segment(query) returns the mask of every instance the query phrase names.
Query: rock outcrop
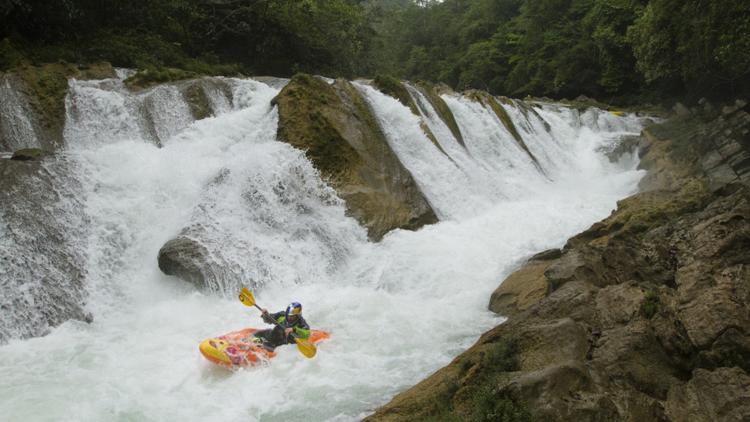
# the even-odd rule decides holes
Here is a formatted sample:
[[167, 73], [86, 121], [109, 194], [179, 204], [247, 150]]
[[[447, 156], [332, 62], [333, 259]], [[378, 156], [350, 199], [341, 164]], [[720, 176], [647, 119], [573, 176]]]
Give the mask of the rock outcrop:
[[415, 229], [437, 221], [436, 215], [409, 173], [389, 146], [370, 108], [353, 85], [340, 79], [331, 84], [312, 76], [300, 74], [295, 76], [274, 100], [279, 112], [278, 139], [305, 151], [307, 156], [325, 179], [346, 203], [348, 212], [367, 228], [370, 238], [377, 240], [394, 228]]
[[[47, 151], [53, 151], [63, 144], [63, 129], [65, 121], [65, 97], [68, 91], [68, 78], [87, 79], [98, 79], [114, 77], [115, 73], [111, 65], [105, 62], [84, 66], [78, 66], [66, 63], [56, 63], [39, 66], [24, 65], [14, 69], [6, 74], [0, 74], [0, 90], [6, 98], [0, 99], [0, 149], [12, 150], [23, 148], [41, 148]], [[5, 113], [11, 113], [3, 119]]]
[[[490, 420], [566, 420], [681, 421], [750, 421], [750, 222], [750, 183], [747, 170], [750, 147], [750, 117], [743, 102], [717, 116], [683, 116], [645, 129], [641, 151], [643, 167], [650, 171], [641, 184], [642, 192], [620, 202], [611, 216], [569, 240], [563, 249], [532, 258], [526, 265], [506, 279], [493, 294], [489, 308], [510, 317], [507, 322], [484, 334], [475, 345], [422, 383], [399, 395], [366, 420], [403, 421], [424, 418]], [[506, 348], [513, 343], [515, 365], [504, 371], [493, 370], [490, 363], [493, 350]]]

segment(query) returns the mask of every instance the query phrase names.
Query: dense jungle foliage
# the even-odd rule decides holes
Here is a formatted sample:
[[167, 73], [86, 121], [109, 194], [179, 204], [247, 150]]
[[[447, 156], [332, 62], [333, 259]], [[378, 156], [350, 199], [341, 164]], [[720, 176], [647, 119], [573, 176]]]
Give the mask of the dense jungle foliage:
[[203, 74], [264, 74], [287, 76], [299, 71], [349, 77], [389, 74], [401, 78], [447, 83], [457, 89], [480, 88], [496, 94], [574, 97], [583, 94], [607, 101], [634, 102], [657, 98], [722, 98], [747, 94], [750, 89], [750, 4], [743, 0], [235, 0], [0, 0], [0, 70], [28, 61], [33, 63], [59, 61], [78, 63], [106, 60], [118, 66], [146, 69], [172, 67]]

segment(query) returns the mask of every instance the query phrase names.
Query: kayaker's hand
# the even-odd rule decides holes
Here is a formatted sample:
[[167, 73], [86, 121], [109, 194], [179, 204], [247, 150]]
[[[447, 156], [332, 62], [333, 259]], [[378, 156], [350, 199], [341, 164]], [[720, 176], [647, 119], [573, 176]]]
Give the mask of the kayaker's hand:
[[264, 316], [268, 316], [268, 312], [267, 309], [263, 308], [265, 309], [262, 309], [262, 315]]
[[293, 330], [293, 328], [287, 328], [283, 331], [285, 331], [285, 335], [287, 335], [287, 336], [291, 334]]

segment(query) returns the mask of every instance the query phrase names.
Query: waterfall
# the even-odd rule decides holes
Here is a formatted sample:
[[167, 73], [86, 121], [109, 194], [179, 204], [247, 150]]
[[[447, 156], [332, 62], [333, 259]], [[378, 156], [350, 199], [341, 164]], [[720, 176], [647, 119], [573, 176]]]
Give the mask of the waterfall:
[[[44, 280], [56, 266], [25, 259], [35, 250], [60, 252], [57, 266], [79, 271], [80, 284], [59, 287], [81, 300], [81, 314], [39, 338], [21, 339], [47, 326], [30, 325], [27, 333], [7, 332], [0, 353], [0, 407], [8, 420], [288, 420], [303, 413], [308, 420], [356, 420], [449, 361], [502, 319], [486, 310], [489, 294], [525, 257], [547, 248], [560, 247], [566, 239], [609, 214], [618, 200], [633, 192], [641, 175], [634, 156], [611, 164], [601, 149], [640, 129], [640, 119], [593, 110], [582, 113], [553, 104], [511, 101], [502, 104], [524, 143], [520, 143], [491, 108], [460, 94], [442, 94], [463, 136], [460, 142], [418, 88], [408, 90], [418, 103], [419, 117], [397, 101], [364, 84], [355, 84], [374, 112], [391, 148], [414, 178], [442, 221], [415, 232], [396, 229], [374, 244], [301, 151], [276, 140], [277, 112], [270, 102], [286, 81], [220, 78], [165, 84], [134, 93], [125, 88], [121, 71], [118, 78], [98, 81], [71, 81], [66, 102], [65, 149], [41, 166], [54, 197], [17, 201], [12, 209], [0, 203], [0, 251], [5, 259], [0, 275], [3, 291], [20, 300], [38, 288], [33, 281], [59, 283], [63, 278]], [[283, 349], [269, 366], [231, 373], [207, 363], [197, 351], [198, 341], [243, 327], [262, 325], [258, 313], [235, 300], [238, 287], [252, 286], [259, 305], [277, 311], [293, 300], [302, 302], [307, 322], [334, 335], [313, 360], [303, 359], [293, 348]], [[160, 273], [155, 259], [161, 246], [176, 236], [184, 236], [207, 248], [216, 281], [202, 289]], [[14, 304], [2, 302], [4, 326], [24, 326], [22, 315], [8, 320], [4, 311]], [[39, 223], [46, 229], [42, 236], [34, 235]], [[45, 213], [33, 214], [38, 201]]]

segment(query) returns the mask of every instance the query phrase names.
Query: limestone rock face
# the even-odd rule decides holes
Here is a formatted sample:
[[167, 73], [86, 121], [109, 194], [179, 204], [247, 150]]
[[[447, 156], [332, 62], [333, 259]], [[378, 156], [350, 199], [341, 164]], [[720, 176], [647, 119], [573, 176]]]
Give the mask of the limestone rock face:
[[735, 368], [720, 368], [713, 371], [702, 369], [695, 370], [690, 381], [684, 384], [676, 385], [670, 390], [666, 406], [666, 412], [668, 417], [673, 420], [687, 420], [699, 422], [720, 421], [746, 421], [750, 411], [750, 377], [741, 369]]
[[309, 75], [296, 75], [273, 101], [278, 105], [279, 117], [279, 139], [305, 151], [307, 156], [325, 179], [346, 203], [348, 212], [367, 228], [370, 238], [377, 240], [394, 228], [414, 229], [436, 222], [437, 217], [410, 174], [404, 167], [390, 148], [369, 107], [354, 86], [344, 80], [338, 80], [331, 84]]
[[544, 274], [550, 264], [548, 261], [531, 261], [521, 269], [515, 272], [504, 281], [492, 294], [490, 300], [489, 309], [496, 313], [508, 316], [524, 310], [546, 297], [549, 288], [549, 284]]
[[[493, 294], [489, 309], [510, 317], [507, 322], [484, 334], [473, 347], [425, 381], [396, 397], [367, 420], [411, 420], [415, 418], [471, 418], [471, 407], [487, 408], [481, 392], [492, 391], [491, 401], [500, 409], [525, 408], [534, 419], [571, 421], [584, 420], [750, 421], [750, 191], [746, 177], [750, 116], [740, 103], [719, 115], [682, 117], [647, 129], [641, 144], [642, 166], [650, 172], [640, 185], [644, 191], [620, 202], [612, 215], [571, 239], [560, 253], [532, 257], [527, 264], [508, 277]], [[494, 346], [509, 341], [516, 345], [514, 358], [519, 364], [509, 370], [497, 371], [469, 364], [486, 360]], [[430, 405], [437, 400], [444, 406]]]

